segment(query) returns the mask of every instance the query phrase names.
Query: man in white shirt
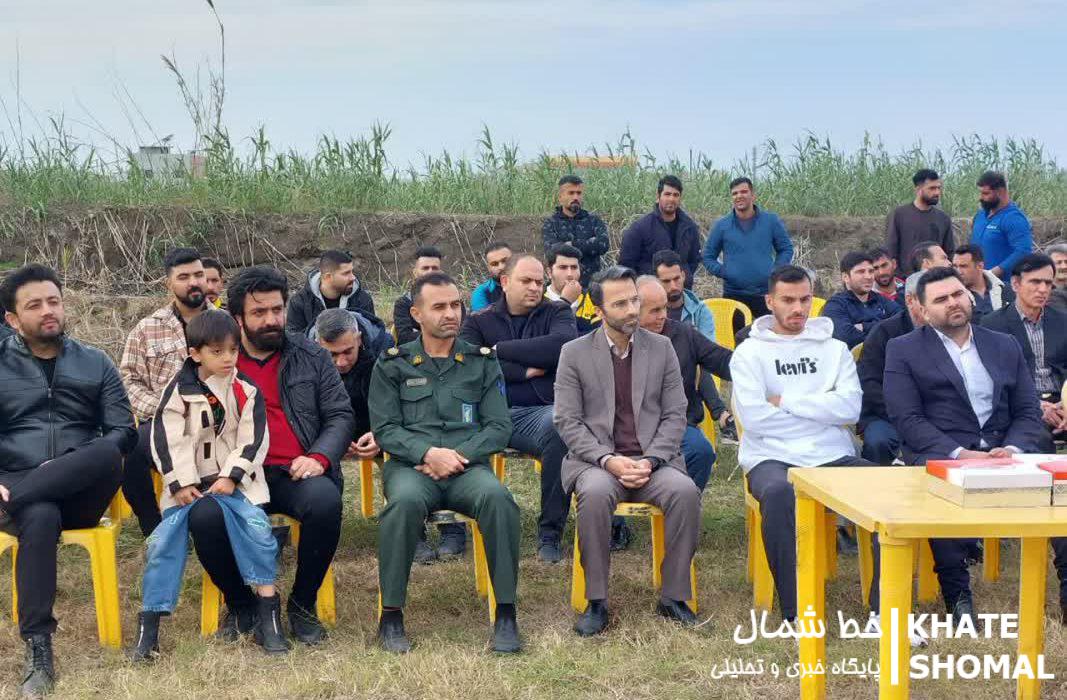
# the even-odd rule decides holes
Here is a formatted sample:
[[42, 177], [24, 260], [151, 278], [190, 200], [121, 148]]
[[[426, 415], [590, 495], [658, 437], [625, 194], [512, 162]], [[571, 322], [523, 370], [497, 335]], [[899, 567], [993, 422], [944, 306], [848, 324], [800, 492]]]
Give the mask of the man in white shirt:
[[[927, 324], [908, 334], [890, 340], [886, 353], [884, 392], [888, 415], [902, 438], [905, 464], [924, 464], [928, 459], [1006, 457], [1019, 452], [1037, 452], [1043, 430], [1041, 415], [1032, 377], [1017, 341], [1010, 336], [971, 324], [974, 302], [958, 274], [952, 268], [936, 268], [923, 273], [915, 291]], [[957, 619], [974, 613], [966, 560], [973, 541], [964, 539], [935, 539], [930, 542], [946, 607]], [[1057, 546], [1056, 565], [1062, 574], [1067, 574], [1067, 547]]]
[[[740, 427], [739, 461], [745, 472], [749, 490], [760, 504], [764, 544], [784, 619], [796, 618], [796, 536], [794, 491], [786, 476], [789, 469], [823, 466], [872, 466], [856, 456], [850, 425], [858, 422], [862, 393], [854, 361], [846, 344], [833, 338], [833, 321], [824, 317], [809, 318], [813, 292], [811, 279], [804, 269], [791, 265], [778, 268], [770, 276], [766, 302], [771, 314], [755, 320], [749, 338], [735, 350], [731, 363], [735, 417]], [[877, 596], [872, 596], [872, 605], [877, 606]]]

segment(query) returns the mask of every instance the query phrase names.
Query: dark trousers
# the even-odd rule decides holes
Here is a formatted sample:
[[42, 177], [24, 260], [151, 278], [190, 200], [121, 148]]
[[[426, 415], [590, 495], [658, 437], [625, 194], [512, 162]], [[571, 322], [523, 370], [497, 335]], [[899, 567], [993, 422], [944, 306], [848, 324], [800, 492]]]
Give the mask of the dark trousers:
[[[267, 467], [266, 472], [272, 501], [264, 507], [268, 512], [288, 515], [301, 522], [301, 534], [297, 555], [297, 569], [288, 605], [314, 615], [317, 594], [335, 554], [340, 534], [342, 505], [340, 488], [327, 475], [294, 482], [285, 471], [275, 467]], [[199, 559], [231, 608], [252, 605], [255, 599], [251, 590], [244, 582], [237, 567], [229, 540], [226, 536], [221, 509], [216, 505], [203, 502], [190, 515], [190, 529]]]
[[123, 469], [122, 484], [123, 495], [137, 518], [143, 535], [147, 537], [162, 520], [151, 474], [154, 466], [150, 447], [152, 421], [146, 421], [139, 425], [137, 443], [126, 457]]
[[[966, 562], [976, 547], [979, 540], [971, 538], [956, 538], [952, 539], [929, 539], [934, 561], [934, 566], [947, 610], [951, 612], [961, 597], [970, 598], [971, 594], [969, 573]], [[1054, 553], [1054, 563], [1060, 583], [1060, 604], [1067, 604], [1067, 538], [1051, 538], [1050, 543]]]
[[538, 521], [539, 537], [557, 539], [562, 535], [570, 506], [570, 494], [564, 492], [561, 479], [562, 462], [567, 450], [552, 422], [553, 405], [532, 407], [511, 407], [510, 412], [513, 425], [513, 431], [508, 446], [521, 452], [533, 455], [541, 460], [541, 510]]
[[891, 466], [898, 455], [902, 443], [898, 432], [893, 424], [881, 419], [874, 419], [863, 428], [863, 444], [861, 456], [874, 464], [882, 466]]
[[14, 520], [19, 546], [16, 568], [20, 633], [24, 638], [33, 635], [54, 633], [57, 626], [53, 613], [57, 582], [57, 565], [56, 550], [62, 530], [95, 527], [118, 489], [121, 478], [122, 455], [112, 443], [99, 439], [30, 470], [0, 473], [0, 482], [10, 490], [11, 498], [4, 507]]
[[[793, 466], [774, 460], [768, 460], [759, 463], [747, 473], [748, 490], [760, 504], [763, 542], [779, 599], [783, 618], [788, 619], [797, 617], [796, 586], [796, 558], [797, 554], [796, 535], [795, 495], [792, 484], [787, 481], [787, 472]], [[843, 457], [826, 464], [821, 467], [850, 466], [873, 466], [870, 462], [856, 457]], [[878, 579], [879, 563], [875, 557], [874, 582]], [[872, 605], [877, 606], [876, 595], [872, 593]], [[877, 589], [872, 584], [872, 592]]]
[[[749, 308], [752, 313], [753, 320], [769, 313], [766, 303], [765, 294], [755, 295], [742, 294], [731, 292], [724, 292], [723, 298], [731, 299], [740, 302]], [[735, 335], [745, 325], [743, 317], [735, 312], [733, 322], [733, 330]]]

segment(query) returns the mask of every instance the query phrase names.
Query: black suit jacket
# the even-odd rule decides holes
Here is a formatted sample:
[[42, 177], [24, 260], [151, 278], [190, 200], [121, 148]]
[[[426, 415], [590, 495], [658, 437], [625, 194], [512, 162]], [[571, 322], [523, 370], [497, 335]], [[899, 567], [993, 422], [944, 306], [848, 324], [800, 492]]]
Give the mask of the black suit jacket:
[[1041, 413], [1032, 378], [1018, 343], [1010, 336], [972, 324], [973, 340], [982, 361], [993, 381], [993, 413], [981, 427], [969, 401], [963, 379], [935, 330], [927, 325], [888, 342], [883, 392], [888, 412], [901, 437], [906, 461], [921, 464], [927, 460], [948, 458], [956, 448], [979, 449], [983, 439], [989, 448], [1012, 445], [1026, 452], [1037, 452], [1044, 435]]
[[[1057, 392], [1061, 391], [1067, 370], [1067, 313], [1048, 307], [1043, 311], [1041, 322], [1043, 328], [1045, 364], [1051, 369]], [[981, 325], [996, 331], [1012, 335], [1019, 343], [1032, 376], [1035, 365], [1035, 356], [1021, 317], [1015, 305], [1011, 304], [982, 317]]]
[[688, 323], [681, 323], [667, 318], [662, 334], [670, 339], [678, 358], [685, 393], [688, 404], [687, 413], [687, 420], [690, 425], [698, 426], [704, 417], [704, 408], [701, 396], [698, 390], [699, 379], [696, 372], [698, 367], [726, 381], [731, 381], [729, 363], [733, 352], [709, 340]]
[[864, 342], [860, 360], [856, 365], [863, 393], [861, 413], [857, 426], [861, 432], [874, 419], [889, 420], [884, 398], [883, 385], [887, 345], [891, 339], [910, 333], [915, 328], [907, 309], [875, 325]]

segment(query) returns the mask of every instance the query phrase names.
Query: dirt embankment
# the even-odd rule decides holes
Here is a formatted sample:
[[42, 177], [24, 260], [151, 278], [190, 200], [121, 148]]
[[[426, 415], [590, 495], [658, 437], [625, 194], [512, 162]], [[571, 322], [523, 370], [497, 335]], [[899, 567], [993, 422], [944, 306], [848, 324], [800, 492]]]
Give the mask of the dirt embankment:
[[[28, 211], [0, 209], [0, 262], [10, 266], [28, 260], [47, 262], [62, 270], [70, 284], [118, 294], [137, 295], [156, 292], [160, 258], [165, 250], [176, 245], [192, 245], [221, 260], [229, 270], [263, 262], [277, 265], [298, 281], [323, 248], [341, 248], [353, 253], [362, 282], [370, 289], [394, 288], [404, 284], [415, 249], [424, 243], [440, 247], [446, 256], [446, 268], [469, 282], [483, 277], [481, 250], [489, 240], [506, 240], [518, 249], [540, 252], [540, 216], [408, 214], [280, 215], [206, 212], [179, 208], [71, 209], [40, 218]], [[824, 283], [832, 284], [839, 256], [846, 251], [878, 245], [883, 239], [884, 219], [880, 217], [785, 217], [785, 222], [795, 241], [798, 262], [819, 271]], [[1042, 244], [1067, 236], [1067, 217], [1034, 220], [1035, 238]], [[608, 221], [615, 244], [628, 221]], [[969, 221], [957, 219], [958, 239], [968, 238]], [[715, 215], [695, 215], [705, 230]], [[701, 285], [711, 291], [715, 285], [707, 280]]]

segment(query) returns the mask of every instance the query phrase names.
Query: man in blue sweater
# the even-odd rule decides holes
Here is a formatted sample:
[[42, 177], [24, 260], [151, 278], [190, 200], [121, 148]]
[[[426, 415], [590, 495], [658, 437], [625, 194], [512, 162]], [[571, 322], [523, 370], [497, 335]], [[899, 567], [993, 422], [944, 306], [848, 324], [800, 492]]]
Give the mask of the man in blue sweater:
[[1008, 282], [1016, 264], [1033, 250], [1033, 238], [1031, 225], [1024, 213], [1010, 198], [1005, 177], [1002, 173], [987, 170], [978, 180], [980, 208], [973, 220], [971, 243], [981, 246], [987, 268], [994, 275]]
[[874, 270], [871, 255], [861, 252], [850, 252], [842, 257], [840, 265], [844, 290], [833, 295], [827, 302], [821, 314], [834, 322], [833, 337], [845, 343], [851, 348], [863, 343], [870, 331], [880, 322], [901, 312], [901, 308], [881, 295], [872, 291], [874, 283]]
[[[780, 218], [774, 213], [758, 209], [752, 181], [746, 177], [739, 177], [730, 182], [730, 194], [734, 211], [720, 219], [712, 226], [703, 253], [703, 262], [709, 273], [723, 280], [723, 297], [743, 303], [751, 310], [754, 318], [769, 314], [765, 299], [768, 289], [768, 278], [773, 269], [791, 263], [794, 251], [793, 244]], [[735, 318], [735, 333], [744, 325]]]
[[471, 298], [471, 312], [478, 311], [495, 303], [502, 297], [502, 290], [500, 284], [500, 277], [512, 256], [512, 250], [508, 243], [501, 241], [495, 241], [488, 244], [485, 249], [484, 254], [487, 269], [490, 276], [489, 279], [479, 285], [473, 290]]

